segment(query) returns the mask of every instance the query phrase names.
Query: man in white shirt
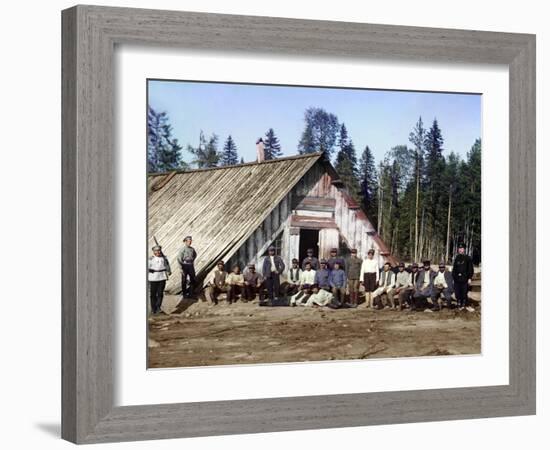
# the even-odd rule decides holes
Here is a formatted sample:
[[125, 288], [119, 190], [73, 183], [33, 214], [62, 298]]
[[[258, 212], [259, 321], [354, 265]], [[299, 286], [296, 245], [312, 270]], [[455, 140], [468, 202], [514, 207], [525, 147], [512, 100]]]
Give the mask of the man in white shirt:
[[290, 298], [290, 306], [296, 306], [296, 304], [302, 304], [306, 302], [311, 294], [312, 294], [312, 290], [315, 284], [315, 270], [312, 270], [311, 263], [307, 261], [305, 265], [305, 270], [301, 271], [300, 275], [299, 286], [299, 292]]
[[162, 248], [157, 245], [152, 248], [153, 254], [149, 259], [148, 266], [148, 277], [150, 292], [150, 298], [151, 314], [157, 314], [161, 312], [161, 308], [166, 281], [171, 273], [170, 266], [168, 260], [162, 252]]
[[405, 302], [407, 302], [409, 295], [413, 292], [412, 279], [411, 275], [405, 270], [405, 266], [403, 262], [400, 262], [398, 268], [398, 273], [396, 274], [395, 287], [395, 292], [398, 296], [399, 305], [399, 309], [402, 310]]
[[451, 296], [453, 292], [453, 280], [451, 272], [447, 271], [444, 263], [439, 263], [439, 270], [433, 277], [432, 295], [433, 309], [436, 310], [440, 310], [441, 308], [439, 301], [440, 296], [443, 294], [446, 301], [446, 304], [449, 309], [451, 308]]

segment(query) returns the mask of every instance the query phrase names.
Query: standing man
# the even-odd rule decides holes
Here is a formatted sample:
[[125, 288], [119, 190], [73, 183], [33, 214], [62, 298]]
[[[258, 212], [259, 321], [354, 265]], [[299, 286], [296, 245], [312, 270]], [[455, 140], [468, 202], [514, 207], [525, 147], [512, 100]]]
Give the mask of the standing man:
[[338, 263], [341, 269], [345, 271], [346, 270], [345, 266], [345, 262], [343, 258], [339, 256], [338, 255], [338, 249], [336, 248], [332, 248], [330, 252], [330, 256], [327, 262], [327, 265], [329, 270], [333, 270], [335, 262], [336, 263]]
[[[191, 246], [192, 242], [192, 237], [187, 235], [184, 239], [184, 245], [180, 250], [177, 259], [181, 269], [182, 275], [181, 285], [183, 298], [190, 298], [194, 295], [195, 283], [196, 283], [195, 274], [194, 262], [197, 256], [195, 249]], [[189, 276], [189, 285], [187, 285], [187, 279]]]
[[275, 254], [275, 247], [270, 246], [268, 250], [268, 256], [264, 258], [262, 270], [263, 275], [267, 288], [270, 301], [272, 302], [280, 296], [280, 276], [285, 269], [285, 265], [281, 257]]
[[347, 283], [349, 294], [349, 303], [352, 307], [356, 307], [358, 303], [359, 286], [360, 282], [361, 273], [362, 259], [357, 256], [357, 249], [351, 249], [351, 255], [346, 264], [347, 268]]
[[[383, 270], [381, 274], [379, 279], [378, 288], [374, 291], [373, 295], [375, 302], [380, 304], [383, 307], [389, 308], [391, 305], [392, 309], [394, 307], [394, 303], [393, 299], [395, 283], [395, 275], [393, 271], [389, 262], [386, 262], [383, 267]], [[387, 296], [386, 306], [382, 300], [382, 296]]]
[[373, 308], [373, 293], [376, 289], [378, 284], [379, 278], [379, 271], [378, 260], [374, 258], [375, 251], [372, 248], [368, 250], [367, 257], [363, 262], [361, 268], [361, 275], [362, 279], [361, 281], [364, 287], [365, 291], [365, 302], [367, 308]]
[[166, 281], [171, 273], [170, 266], [168, 260], [162, 252], [162, 248], [157, 245], [152, 248], [153, 254], [149, 259], [148, 266], [149, 273], [148, 276], [150, 292], [150, 305], [152, 314], [156, 314], [161, 312], [161, 308]]
[[461, 242], [458, 246], [458, 253], [453, 261], [452, 275], [454, 282], [454, 289], [458, 307], [461, 311], [466, 305], [467, 296], [468, 290], [468, 286], [471, 282], [474, 272], [472, 260], [470, 256], [465, 253], [465, 245]]
[[257, 293], [259, 293], [259, 301], [261, 302], [263, 299], [261, 288], [262, 284], [262, 279], [260, 275], [256, 272], [254, 264], [249, 264], [247, 271], [244, 272], [244, 300], [248, 301], [254, 300]]
[[403, 305], [408, 297], [408, 294], [410, 294], [412, 286], [411, 275], [405, 270], [405, 266], [403, 262], [400, 262], [398, 266], [398, 273], [396, 274], [395, 289], [395, 293], [398, 294], [399, 308], [401, 310], [403, 309]]
[[314, 284], [316, 285], [318, 289], [321, 289], [326, 291], [331, 292], [330, 279], [329, 280], [330, 272], [327, 267], [327, 261], [324, 259], [320, 259], [320, 269], [315, 272]]
[[302, 262], [302, 270], [305, 270], [305, 266], [308, 261], [311, 265], [311, 269], [315, 271], [319, 269], [319, 263], [318, 259], [314, 256], [314, 251], [312, 248], [308, 248], [310, 249], [307, 249], [307, 255]]
[[453, 290], [453, 283], [452, 274], [447, 270], [445, 265], [443, 262], [439, 264], [439, 271], [435, 275], [433, 279], [432, 286], [432, 299], [434, 307], [434, 310], [440, 310], [439, 299], [440, 295], [443, 294], [446, 301], [447, 308], [451, 309], [451, 297]]

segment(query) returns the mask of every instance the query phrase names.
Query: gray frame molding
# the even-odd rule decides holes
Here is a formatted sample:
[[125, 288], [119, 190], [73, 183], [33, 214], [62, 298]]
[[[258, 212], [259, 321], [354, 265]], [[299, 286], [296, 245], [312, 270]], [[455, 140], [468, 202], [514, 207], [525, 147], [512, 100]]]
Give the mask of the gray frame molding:
[[[380, 424], [535, 414], [535, 408], [535, 62], [535, 35], [244, 16], [87, 6], [76, 6], [62, 12], [62, 234], [62, 438], [78, 443], [87, 443], [358, 426]], [[509, 67], [510, 95], [510, 256], [514, 263], [510, 268], [510, 384], [500, 386], [229, 401], [114, 407], [112, 355], [114, 296], [114, 269], [112, 261], [114, 189], [113, 170], [113, 51], [117, 43], [140, 44], [276, 54], [302, 54], [362, 58], [370, 57], [429, 61], [504, 64]]]

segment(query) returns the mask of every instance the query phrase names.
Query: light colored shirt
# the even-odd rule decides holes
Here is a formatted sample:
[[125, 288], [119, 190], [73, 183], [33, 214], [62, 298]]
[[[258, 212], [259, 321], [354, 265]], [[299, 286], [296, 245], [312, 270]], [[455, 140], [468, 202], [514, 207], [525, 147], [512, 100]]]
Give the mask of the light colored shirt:
[[274, 256], [270, 256], [271, 270], [271, 272], [277, 272], [277, 270], [274, 259]]
[[435, 277], [433, 282], [434, 286], [438, 286], [441, 285], [445, 288], [448, 288], [447, 283], [445, 279], [445, 272], [442, 272], [438, 271], [436, 276]]
[[404, 270], [402, 271], [404, 272], [398, 272], [396, 276], [396, 282], [395, 284], [396, 288], [403, 287], [407, 287], [412, 286], [412, 279], [410, 274]]
[[167, 265], [164, 257], [151, 256], [153, 257], [150, 257], [148, 266], [149, 270], [153, 270], [156, 272], [149, 272], [148, 277], [148, 281], [163, 281], [168, 279], [169, 266]]
[[242, 273], [236, 274], [232, 272], [227, 275], [226, 280], [226, 284], [231, 285], [244, 284], [244, 277]]
[[315, 275], [316, 271], [312, 270], [305, 270], [301, 272], [300, 277], [300, 285], [310, 285], [314, 284], [315, 280]]
[[367, 258], [365, 260], [364, 258], [361, 268], [361, 276], [365, 273], [376, 273], [376, 279], [378, 282], [379, 278], [379, 270], [378, 261], [375, 257], [371, 259]]

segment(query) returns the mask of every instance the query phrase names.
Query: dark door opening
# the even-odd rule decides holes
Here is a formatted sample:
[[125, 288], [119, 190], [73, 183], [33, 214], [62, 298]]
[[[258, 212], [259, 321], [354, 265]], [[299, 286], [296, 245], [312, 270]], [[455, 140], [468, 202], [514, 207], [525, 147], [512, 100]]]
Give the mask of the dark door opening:
[[300, 229], [299, 252], [299, 256], [300, 264], [307, 255], [307, 249], [312, 248], [314, 252], [314, 256], [318, 258], [319, 252], [319, 230], [307, 229]]

